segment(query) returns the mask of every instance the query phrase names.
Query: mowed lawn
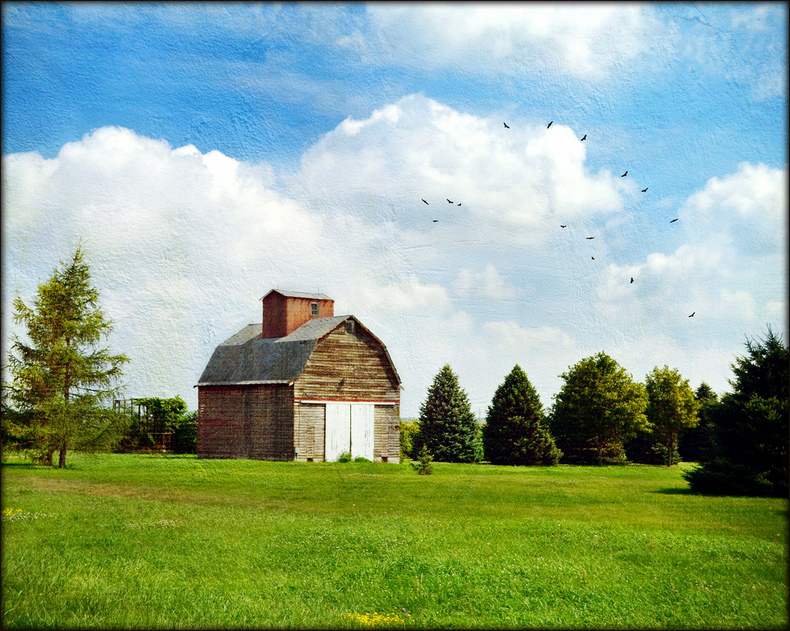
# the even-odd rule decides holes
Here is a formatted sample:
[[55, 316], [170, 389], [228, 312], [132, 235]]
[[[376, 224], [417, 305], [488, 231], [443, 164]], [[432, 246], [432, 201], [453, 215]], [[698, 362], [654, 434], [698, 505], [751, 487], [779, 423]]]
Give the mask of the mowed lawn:
[[172, 456], [70, 454], [66, 470], [38, 467], [10, 458], [2, 466], [2, 600], [4, 628], [358, 628], [368, 626], [407, 628], [788, 628], [788, 503], [785, 499], [706, 497], [689, 493], [680, 472], [689, 464], [669, 468], [652, 466], [515, 468], [475, 465], [434, 464], [434, 475], [419, 476], [407, 465], [360, 463], [279, 463]]

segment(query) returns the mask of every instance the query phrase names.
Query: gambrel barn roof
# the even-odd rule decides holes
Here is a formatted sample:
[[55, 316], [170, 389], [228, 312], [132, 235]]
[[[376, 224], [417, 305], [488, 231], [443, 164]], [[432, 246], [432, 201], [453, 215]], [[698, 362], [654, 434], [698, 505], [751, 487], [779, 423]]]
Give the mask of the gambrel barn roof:
[[[384, 344], [353, 316], [347, 315], [311, 319], [286, 336], [275, 338], [261, 338], [261, 324], [250, 324], [220, 344], [215, 350], [196, 386], [278, 384], [288, 384], [298, 380], [317, 343], [348, 320], [352, 320], [382, 346], [399, 386], [401, 382]], [[316, 297], [320, 294], [299, 294], [298, 297]]]

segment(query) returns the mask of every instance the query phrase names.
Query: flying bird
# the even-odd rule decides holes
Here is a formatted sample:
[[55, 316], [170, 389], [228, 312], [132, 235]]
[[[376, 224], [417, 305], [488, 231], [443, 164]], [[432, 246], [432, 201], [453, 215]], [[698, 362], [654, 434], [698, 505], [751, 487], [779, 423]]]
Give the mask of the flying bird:
[[547, 129], [550, 128], [553, 122], [552, 120], [549, 124], [548, 123]]
[[585, 141], [587, 137], [586, 133], [581, 139], [581, 141]]
[[676, 218], [672, 220], [671, 219], [670, 223], [674, 223], [674, 222], [678, 221], [678, 218]]
[[453, 204], [451, 203], [455, 203], [454, 202], [448, 199], [447, 198], [448, 203]]
[[593, 257], [590, 258], [593, 260], [595, 260], [595, 258]]
[[648, 188], [644, 188], [646, 189], [642, 189], [641, 192], [647, 192]]
[[628, 171], [625, 172], [625, 173], [620, 176], [623, 177], [627, 176]]
[[568, 226], [566, 225], [560, 225], [561, 228], [565, 228]]
[[694, 317], [695, 313], [694, 311], [693, 313], [688, 316], [689, 317]]
[[588, 237], [585, 239], [590, 240], [591, 240], [595, 238], [593, 235], [592, 237]]
[[426, 200], [422, 199], [422, 200], [426, 205], [430, 205], [429, 204]]
[[457, 205], [460, 206], [463, 204], [459, 202]]
[[503, 122], [504, 127], [508, 129], [510, 128], [507, 124]]
[[439, 221], [437, 220], [432, 220], [432, 222], [436, 223], [437, 222]]
[[632, 284], [634, 281], [633, 277], [630, 278], [630, 283]]

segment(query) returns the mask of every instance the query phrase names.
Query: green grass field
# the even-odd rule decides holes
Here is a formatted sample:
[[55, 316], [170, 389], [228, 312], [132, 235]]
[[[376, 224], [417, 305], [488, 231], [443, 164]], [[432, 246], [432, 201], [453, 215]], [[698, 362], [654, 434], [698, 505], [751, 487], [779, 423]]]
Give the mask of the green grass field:
[[408, 465], [360, 463], [308, 464], [132, 455], [70, 456], [66, 470], [39, 467], [9, 458], [2, 466], [2, 603], [4, 628], [356, 628], [371, 626], [406, 628], [788, 628], [788, 502], [784, 499], [708, 497], [691, 494], [680, 474], [686, 464], [671, 468], [646, 466], [521, 468], [435, 464], [433, 476], [417, 476]]

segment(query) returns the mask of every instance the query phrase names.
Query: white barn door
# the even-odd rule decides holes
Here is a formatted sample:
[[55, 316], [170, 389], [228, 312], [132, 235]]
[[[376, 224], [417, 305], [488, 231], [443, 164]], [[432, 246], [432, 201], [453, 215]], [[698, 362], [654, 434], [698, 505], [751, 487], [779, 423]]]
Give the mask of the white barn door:
[[374, 459], [374, 405], [350, 404], [351, 420], [351, 453], [354, 458], [361, 456], [371, 461]]
[[326, 408], [325, 449], [325, 461], [337, 461], [338, 457], [344, 452], [349, 452], [351, 449], [350, 437], [351, 409], [348, 404], [343, 404], [327, 403]]
[[350, 452], [353, 459], [360, 456], [372, 461], [374, 456], [374, 406], [369, 404], [326, 403], [325, 448], [325, 461], [336, 461], [343, 452]]

